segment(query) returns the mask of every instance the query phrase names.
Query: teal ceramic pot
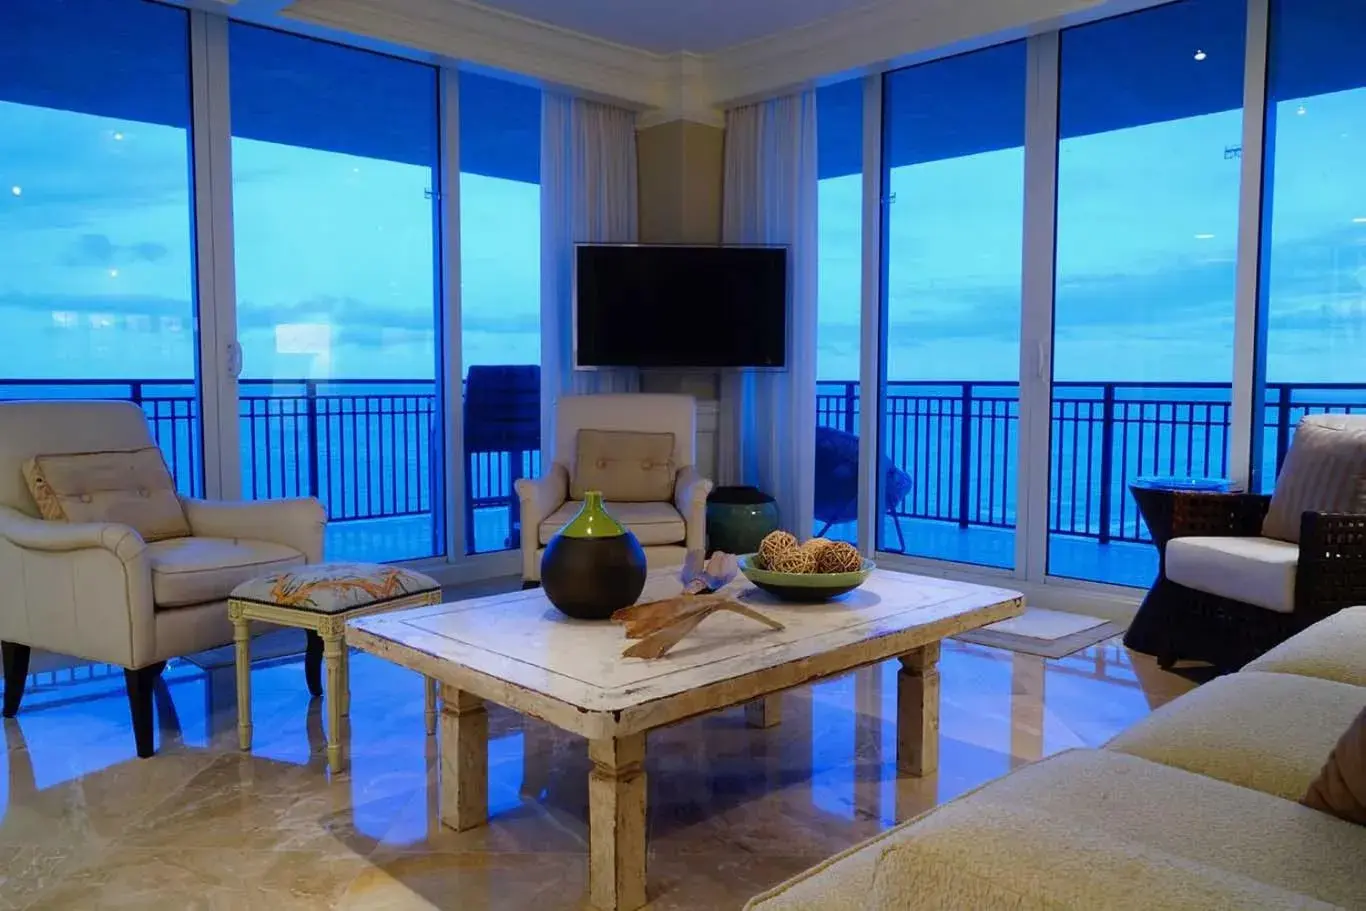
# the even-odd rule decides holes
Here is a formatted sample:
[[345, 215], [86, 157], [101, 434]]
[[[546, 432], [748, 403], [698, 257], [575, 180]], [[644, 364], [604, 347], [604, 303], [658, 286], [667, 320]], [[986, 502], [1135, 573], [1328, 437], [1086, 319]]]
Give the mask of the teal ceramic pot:
[[636, 537], [605, 510], [600, 491], [587, 491], [582, 509], [549, 542], [541, 559], [541, 583], [546, 596], [557, 609], [575, 619], [606, 620], [617, 610], [635, 603], [643, 590], [647, 571], [645, 554]]
[[707, 499], [706, 522], [709, 552], [719, 551], [737, 555], [755, 552], [764, 537], [779, 528], [779, 513], [775, 499], [752, 486], [724, 486], [714, 489]]

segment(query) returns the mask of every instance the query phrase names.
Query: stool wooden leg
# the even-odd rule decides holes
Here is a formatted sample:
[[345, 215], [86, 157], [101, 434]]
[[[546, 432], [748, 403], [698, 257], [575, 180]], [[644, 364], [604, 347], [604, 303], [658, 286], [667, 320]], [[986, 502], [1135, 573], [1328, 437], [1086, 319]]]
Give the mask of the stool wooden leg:
[[425, 729], [428, 736], [435, 735], [437, 726], [437, 695], [438, 683], [434, 678], [424, 677], [425, 701]]
[[249, 622], [243, 615], [243, 610], [239, 605], [229, 604], [229, 615], [234, 631], [239, 747], [242, 751], [250, 751], [252, 742], [252, 724], [250, 662], [250, 645]]
[[344, 648], [343, 633], [344, 625], [340, 622], [330, 622], [318, 631], [323, 641], [323, 656], [326, 674], [327, 742], [328, 763], [334, 775], [344, 770], [341, 741], [342, 710], [344, 699], [343, 658], [342, 653]]
[[343, 638], [341, 645], [341, 674], [342, 680], [340, 693], [341, 713], [343, 717], [349, 717], [351, 697], [349, 650]]

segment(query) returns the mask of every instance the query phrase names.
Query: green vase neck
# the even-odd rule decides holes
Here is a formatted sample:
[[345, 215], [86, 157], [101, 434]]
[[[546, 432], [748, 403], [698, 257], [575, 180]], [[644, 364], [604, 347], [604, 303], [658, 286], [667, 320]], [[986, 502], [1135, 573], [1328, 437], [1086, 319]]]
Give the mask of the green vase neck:
[[604, 509], [601, 491], [586, 491], [582, 507], [573, 519], [563, 527], [559, 533], [563, 536], [573, 538], [592, 538], [622, 536], [627, 530]]

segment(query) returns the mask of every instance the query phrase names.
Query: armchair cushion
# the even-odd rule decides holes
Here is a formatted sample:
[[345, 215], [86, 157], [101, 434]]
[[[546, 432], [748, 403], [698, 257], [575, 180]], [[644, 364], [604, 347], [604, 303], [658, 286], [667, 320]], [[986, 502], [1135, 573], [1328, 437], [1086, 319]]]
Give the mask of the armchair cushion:
[[577, 434], [574, 469], [569, 493], [573, 499], [582, 500], [588, 490], [600, 491], [606, 500], [623, 503], [662, 502], [672, 499], [676, 469], [673, 459], [675, 439], [674, 433], [651, 433], [583, 428]]
[[1314, 415], [1301, 419], [1278, 479], [1261, 532], [1266, 537], [1298, 543], [1301, 535], [1301, 520], [1304, 512], [1366, 514], [1366, 416], [1338, 415]]
[[103, 522], [131, 526], [148, 542], [187, 536], [190, 528], [176, 493], [174, 483], [160, 450], [153, 446], [133, 450], [37, 455], [23, 462], [22, 473], [43, 518], [78, 523]]
[[[683, 517], [669, 502], [650, 502], [646, 503], [606, 503], [608, 512], [635, 535], [643, 547], [683, 544], [688, 532]], [[572, 500], [567, 502], [542, 522], [539, 528], [539, 543], [545, 545], [566, 524], [574, 517], [582, 506], [582, 502]]]
[[1180, 537], [1169, 541], [1166, 551], [1166, 575], [1171, 581], [1195, 590], [1287, 614], [1294, 612], [1295, 589], [1299, 550], [1295, 544], [1264, 537]]
[[247, 539], [200, 537], [187, 537], [150, 543], [147, 548], [151, 567], [153, 600], [158, 611], [223, 600], [240, 584], [254, 578], [302, 565], [306, 562], [304, 553], [285, 545]]

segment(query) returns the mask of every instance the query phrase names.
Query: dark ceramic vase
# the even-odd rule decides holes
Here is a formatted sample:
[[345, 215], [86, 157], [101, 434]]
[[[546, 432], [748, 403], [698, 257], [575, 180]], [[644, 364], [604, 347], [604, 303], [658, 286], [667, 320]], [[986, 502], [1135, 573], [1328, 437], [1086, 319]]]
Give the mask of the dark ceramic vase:
[[751, 486], [724, 486], [715, 489], [707, 498], [706, 521], [709, 552], [718, 551], [738, 555], [756, 552], [763, 537], [779, 528], [779, 512], [774, 498]]
[[573, 619], [606, 620], [617, 610], [635, 603], [644, 587], [647, 567], [644, 552], [636, 537], [604, 510], [601, 493], [588, 490], [580, 512], [552, 538], [543, 554], [541, 564], [541, 583], [546, 596], [556, 608]]

